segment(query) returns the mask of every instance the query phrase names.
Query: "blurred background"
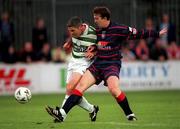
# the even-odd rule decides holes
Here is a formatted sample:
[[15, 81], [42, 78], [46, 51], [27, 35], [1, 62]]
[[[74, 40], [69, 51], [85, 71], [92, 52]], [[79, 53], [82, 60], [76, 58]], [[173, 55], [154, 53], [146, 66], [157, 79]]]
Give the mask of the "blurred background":
[[[111, 9], [112, 15], [112, 20], [139, 29], [144, 28], [148, 29], [159, 30], [164, 27], [168, 27], [168, 33], [158, 39], [149, 38], [145, 40], [129, 41], [124, 42], [121, 49], [123, 56], [123, 60], [125, 64], [122, 68], [121, 75], [125, 89], [154, 89], [180, 88], [180, 83], [177, 77], [180, 76], [180, 72], [177, 68], [180, 64], [180, 18], [179, 14], [180, 10], [180, 0], [123, 0], [85, 0], [87, 1], [81, 0], [0, 0], [0, 13], [1, 17], [0, 22], [0, 94], [11, 94], [18, 86], [26, 86], [35, 92], [55, 92], [64, 91], [66, 75], [66, 64], [70, 58], [70, 52], [65, 52], [62, 47], [68, 35], [66, 27], [66, 23], [69, 18], [73, 16], [81, 16], [85, 22], [94, 25], [93, 21], [92, 12], [93, 7], [99, 5], [104, 5]], [[38, 90], [35, 89], [39, 86]]]
[[[0, 129], [37, 129], [57, 129], [61, 128], [70, 129], [93, 129], [113, 129], [117, 128], [126, 129], [180, 129], [180, 77], [180, 0], [0, 0], [0, 117]], [[81, 16], [85, 22], [93, 25], [92, 9], [98, 5], [104, 5], [111, 9], [112, 15], [112, 20], [139, 29], [143, 28], [157, 30], [157, 31], [164, 27], [168, 27], [168, 33], [158, 39], [149, 38], [145, 40], [125, 41], [122, 45], [121, 51], [123, 56], [123, 61], [120, 74], [121, 88], [127, 95], [132, 108], [138, 118], [137, 122], [129, 123], [124, 115], [115, 102], [102, 83], [98, 86], [94, 86], [87, 91], [92, 93], [84, 94], [90, 103], [97, 104], [100, 108], [100, 112], [95, 123], [89, 121], [88, 113], [81, 110], [77, 107], [71, 111], [66, 123], [60, 124], [54, 124], [52, 118], [45, 112], [44, 107], [46, 105], [54, 106], [59, 104], [63, 100], [65, 91], [66, 82], [67, 64], [70, 59], [71, 55], [70, 51], [65, 52], [62, 47], [68, 35], [66, 27], [67, 20], [73, 16]], [[29, 88], [32, 93], [32, 98], [29, 103], [22, 105], [17, 102], [13, 95], [15, 90], [21, 86]]]

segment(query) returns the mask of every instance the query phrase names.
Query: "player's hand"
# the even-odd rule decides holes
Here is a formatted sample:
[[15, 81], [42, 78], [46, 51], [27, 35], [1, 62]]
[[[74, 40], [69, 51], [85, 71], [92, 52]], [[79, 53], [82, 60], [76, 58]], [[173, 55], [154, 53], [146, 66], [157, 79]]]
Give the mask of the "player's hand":
[[96, 52], [91, 52], [87, 51], [85, 54], [85, 57], [89, 59], [89, 60], [93, 58], [96, 54]]
[[91, 52], [95, 51], [96, 48], [97, 47], [92, 45], [88, 47], [86, 51], [89, 52]]
[[63, 49], [66, 51], [70, 50], [72, 47], [72, 43], [71, 42], [67, 42], [63, 45]]
[[159, 36], [161, 36], [167, 33], [168, 29], [167, 28], [164, 28], [159, 32]]

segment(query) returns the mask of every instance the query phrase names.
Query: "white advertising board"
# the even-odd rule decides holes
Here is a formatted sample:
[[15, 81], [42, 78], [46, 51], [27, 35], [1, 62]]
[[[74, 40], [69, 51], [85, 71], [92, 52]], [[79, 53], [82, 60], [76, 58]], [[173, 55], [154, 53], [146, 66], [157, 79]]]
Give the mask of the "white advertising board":
[[[16, 64], [14, 65], [0, 64], [0, 95], [13, 94], [16, 88], [22, 86], [28, 87], [33, 93], [55, 93], [64, 92], [65, 90], [66, 70], [67, 64], [52, 64], [54, 63], [44, 64], [39, 63], [37, 64]], [[180, 61], [169, 61], [164, 63], [156, 62], [124, 62], [122, 65], [120, 75], [120, 85], [123, 90], [148, 90], [171, 89], [180, 89]], [[107, 91], [107, 88], [102, 85], [102, 83], [98, 86], [94, 86], [87, 91], [97, 92], [98, 91]]]

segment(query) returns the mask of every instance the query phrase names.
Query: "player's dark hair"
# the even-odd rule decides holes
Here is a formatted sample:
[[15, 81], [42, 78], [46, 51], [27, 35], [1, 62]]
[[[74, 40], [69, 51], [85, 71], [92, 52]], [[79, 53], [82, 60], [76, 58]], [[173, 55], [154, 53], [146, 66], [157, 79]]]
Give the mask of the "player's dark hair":
[[103, 6], [98, 6], [93, 9], [93, 14], [98, 14], [103, 18], [105, 18], [106, 17], [108, 21], [110, 18], [111, 12], [110, 11], [107, 7]]
[[71, 18], [70, 18], [67, 23], [67, 27], [78, 27], [83, 23], [81, 19], [82, 18], [77, 17], [79, 16], [75, 16]]

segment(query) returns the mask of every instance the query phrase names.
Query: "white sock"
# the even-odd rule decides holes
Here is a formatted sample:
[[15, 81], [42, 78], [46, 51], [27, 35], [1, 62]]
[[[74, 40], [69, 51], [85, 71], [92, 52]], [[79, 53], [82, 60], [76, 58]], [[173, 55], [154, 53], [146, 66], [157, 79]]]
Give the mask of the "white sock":
[[67, 115], [65, 111], [64, 112], [64, 108], [63, 110], [61, 107], [60, 112], [63, 118], [63, 121], [66, 119]]
[[128, 118], [131, 116], [135, 116], [135, 114], [133, 113], [126, 116]]
[[[77, 105], [84, 109], [90, 113], [92, 113], [94, 110], [94, 105], [90, 104], [86, 99], [86, 98], [82, 96], [82, 99], [81, 99], [79, 104]], [[65, 95], [65, 97], [63, 101], [61, 106], [60, 107], [62, 108], [69, 97], [69, 95]]]
[[77, 105], [84, 109], [90, 113], [92, 113], [94, 110], [94, 105], [90, 104], [86, 99], [86, 98], [82, 96], [82, 98], [79, 104]]
[[64, 99], [60, 107], [62, 108], [64, 105], [66, 101], [69, 97], [70, 96], [66, 94]]

